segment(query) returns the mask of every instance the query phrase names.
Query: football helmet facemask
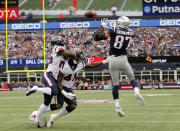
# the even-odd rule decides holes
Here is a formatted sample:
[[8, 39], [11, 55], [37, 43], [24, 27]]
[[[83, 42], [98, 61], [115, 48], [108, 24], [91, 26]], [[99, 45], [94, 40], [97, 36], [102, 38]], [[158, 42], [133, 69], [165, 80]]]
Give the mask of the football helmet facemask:
[[75, 50], [75, 56], [76, 57], [72, 58], [74, 64], [78, 64], [80, 60], [81, 61], [84, 61], [86, 64], [86, 59], [82, 51], [80, 50]]

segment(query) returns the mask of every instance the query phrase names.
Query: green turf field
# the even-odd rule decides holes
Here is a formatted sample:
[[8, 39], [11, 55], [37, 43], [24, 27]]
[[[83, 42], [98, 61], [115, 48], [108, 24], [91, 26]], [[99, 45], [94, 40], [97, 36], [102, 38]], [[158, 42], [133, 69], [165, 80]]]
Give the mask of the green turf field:
[[[88, 10], [109, 10], [114, 6], [115, 6], [120, 10], [123, 4], [123, 1], [125, 0], [93, 0], [91, 5], [89, 6]], [[55, 7], [51, 7], [47, 5], [49, 5], [49, 1], [47, 0], [45, 2], [45, 9], [48, 10], [68, 10], [69, 5], [70, 6], [73, 6], [73, 4], [72, 0], [61, 0], [58, 2], [57, 3]], [[20, 10], [42, 10], [42, 0], [27, 0], [20, 8]], [[123, 11], [142, 11], [142, 0], [127, 0], [124, 7]], [[87, 6], [90, 1], [91, 0], [77, 0], [77, 9], [81, 10], [85, 10]], [[23, 2], [24, 0], [19, 0], [19, 4]]]
[[[124, 91], [119, 91], [121, 100], [121, 104], [126, 116], [122, 118], [117, 115], [114, 109], [113, 103], [86, 104], [78, 104], [78, 107], [75, 111], [68, 115], [58, 119], [53, 127], [49, 129], [45, 128], [38, 129], [31, 125], [28, 117], [31, 112], [37, 110], [42, 101], [42, 94], [40, 93], [33, 94], [30, 96], [26, 97], [24, 92], [0, 92], [0, 131], [180, 131], [180, 90], [145, 90], [141, 91], [143, 95], [147, 102], [147, 106], [141, 107], [137, 102], [137, 101], [133, 95], [133, 90]], [[87, 99], [92, 100], [99, 100], [112, 99], [111, 91], [75, 91], [78, 99], [79, 100]], [[46, 116], [49, 117], [50, 113]]]

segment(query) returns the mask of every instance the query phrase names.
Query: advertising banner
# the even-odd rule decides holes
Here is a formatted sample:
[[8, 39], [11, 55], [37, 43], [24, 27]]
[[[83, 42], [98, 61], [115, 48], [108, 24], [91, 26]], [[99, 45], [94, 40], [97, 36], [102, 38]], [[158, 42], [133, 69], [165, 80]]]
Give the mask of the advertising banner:
[[[7, 8], [8, 15], [7, 18], [9, 20], [14, 19], [18, 19], [19, 17], [19, 8]], [[5, 20], [6, 18], [6, 9], [4, 8], [0, 8], [0, 20]]]
[[[128, 59], [130, 63], [142, 63], [157, 64], [174, 63], [180, 63], [180, 56], [163, 56], [155, 57], [151, 57], [147, 56], [149, 57], [129, 57]], [[8, 64], [9, 66], [26, 65], [43, 65], [44, 63], [44, 59], [42, 58], [37, 58], [33, 59], [10, 59], [8, 60]], [[88, 63], [99, 62], [97, 61], [102, 61], [106, 58], [102, 57], [89, 57], [88, 59]], [[6, 64], [6, 60], [4, 59], [0, 59], [0, 66], [5, 66]], [[50, 61], [50, 59], [48, 58], [45, 60], [46, 62], [47, 65]]]
[[102, 61], [106, 58], [102, 57], [92, 57], [88, 58], [88, 63], [99, 62], [97, 61]]
[[143, 0], [143, 14], [144, 16], [157, 15], [180, 15], [180, 1], [178, 0]]
[[[49, 23], [45, 23], [45, 29], [48, 30], [54, 30], [71, 29], [96, 29], [100, 27], [101, 23], [100, 21], [87, 21], [83, 22], [59, 22]], [[130, 26], [131, 28], [140, 27], [180, 27], [180, 19], [167, 19], [163, 20], [134, 20], [130, 21]], [[17, 23], [13, 24], [8, 24], [7, 26], [8, 30], [23, 31], [28, 31], [43, 30], [43, 23]], [[10, 18], [12, 19], [16, 18], [16, 16], [18, 17], [15, 10], [10, 14], [10, 12], [8, 13], [9, 15], [9, 20]], [[107, 25], [108, 29], [109, 28], [113, 26], [114, 26], [115, 21], [110, 20]], [[6, 24], [0, 24], [0, 30], [6, 30]], [[0, 13], [0, 18], [4, 18], [5, 17], [2, 11]], [[13, 9], [15, 9], [14, 7]]]
[[147, 56], [149, 57], [128, 57], [129, 62], [132, 63], [143, 63], [158, 64], [173, 63], [180, 63], [180, 56], [151, 56], [153, 57]]
[[[8, 61], [8, 65], [10, 66], [14, 66], [29, 65], [44, 65], [44, 59], [42, 58], [37, 58], [33, 59], [9, 59]], [[104, 59], [104, 57], [90, 57], [89, 59], [88, 57], [88, 62], [91, 63], [101, 61], [105, 60]], [[0, 59], [0, 66], [5, 66], [6, 64], [6, 60], [4, 59]], [[45, 61], [46, 61], [46, 64], [49, 64], [50, 60], [48, 57]]]

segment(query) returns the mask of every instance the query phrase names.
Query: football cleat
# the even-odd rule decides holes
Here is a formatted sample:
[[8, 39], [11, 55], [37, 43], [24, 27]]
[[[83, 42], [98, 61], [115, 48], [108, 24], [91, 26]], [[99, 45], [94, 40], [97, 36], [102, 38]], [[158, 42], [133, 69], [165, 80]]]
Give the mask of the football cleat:
[[36, 125], [37, 128], [41, 128], [41, 127], [38, 120], [36, 118], [31, 122]]
[[115, 109], [119, 116], [124, 117], [125, 115], [125, 114], [120, 107], [120, 106], [116, 107], [115, 108]]
[[52, 127], [56, 118], [56, 114], [51, 114], [50, 120], [47, 122], [47, 126], [48, 128]]
[[139, 104], [144, 105], [146, 105], [146, 103], [142, 96], [140, 95], [142, 94], [135, 94], [135, 96], [139, 102]]
[[36, 89], [40, 87], [37, 86], [34, 86], [26, 92], [26, 96], [32, 95], [31, 94], [36, 92], [38, 90]]
[[37, 126], [37, 128], [41, 128], [41, 127], [37, 118], [37, 115], [38, 111], [34, 111], [30, 114], [29, 119], [33, 122], [31, 123]]

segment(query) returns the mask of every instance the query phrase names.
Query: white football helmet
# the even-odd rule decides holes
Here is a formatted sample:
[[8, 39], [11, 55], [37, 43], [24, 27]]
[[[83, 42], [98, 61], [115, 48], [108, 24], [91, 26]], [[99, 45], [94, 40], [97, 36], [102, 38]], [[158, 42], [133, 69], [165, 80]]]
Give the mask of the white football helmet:
[[129, 25], [130, 25], [130, 21], [128, 17], [124, 16], [122, 16], [118, 18], [116, 25], [119, 29], [120, 28], [128, 29]]

